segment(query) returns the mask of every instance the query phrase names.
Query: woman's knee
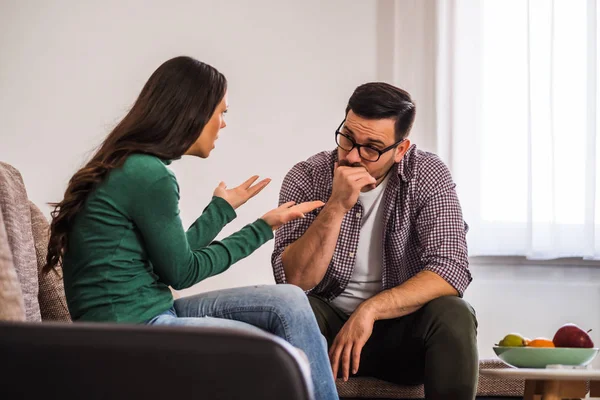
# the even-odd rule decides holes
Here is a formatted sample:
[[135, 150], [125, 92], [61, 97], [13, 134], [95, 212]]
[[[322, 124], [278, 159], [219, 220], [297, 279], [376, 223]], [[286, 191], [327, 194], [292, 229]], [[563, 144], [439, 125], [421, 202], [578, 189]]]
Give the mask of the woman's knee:
[[274, 290], [277, 296], [278, 300], [290, 304], [307, 306], [310, 308], [307, 296], [302, 289], [295, 285], [287, 284], [279, 284], [274, 286]]
[[272, 303], [273, 311], [286, 320], [303, 321], [314, 317], [308, 298], [304, 292], [298, 286], [287, 284], [278, 284], [273, 289], [273, 293], [274, 295]]

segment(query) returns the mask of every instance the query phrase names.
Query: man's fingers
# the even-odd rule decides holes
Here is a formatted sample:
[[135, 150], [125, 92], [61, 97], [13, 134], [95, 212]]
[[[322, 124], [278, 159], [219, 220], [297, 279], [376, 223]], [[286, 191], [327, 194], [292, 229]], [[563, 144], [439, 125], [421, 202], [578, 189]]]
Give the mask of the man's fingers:
[[374, 185], [376, 182], [376, 180], [372, 177], [369, 175], [368, 177], [364, 177], [355, 181], [353, 184], [355, 187], [363, 189], [362, 188], [369, 185]]
[[349, 167], [343, 167], [345, 166], [337, 168], [341, 171], [340, 172], [341, 176], [347, 179], [351, 179], [354, 175], [359, 174], [363, 174], [367, 173], [365, 169], [361, 168]]
[[351, 353], [353, 345], [353, 342], [348, 342], [350, 343], [346, 343], [342, 352], [342, 374], [344, 381], [347, 381], [349, 377], [350, 361]]
[[337, 346], [337, 342], [334, 338], [334, 341], [328, 351], [328, 355], [330, 360], [330, 362], [332, 358], [334, 353]]
[[358, 171], [354, 171], [347, 176], [349, 180], [354, 181], [364, 178], [372, 178], [372, 177], [365, 169], [354, 168]]
[[340, 355], [343, 348], [344, 347], [338, 344], [334, 344], [330, 352], [330, 358], [334, 379], [337, 379], [338, 369], [340, 359]]
[[364, 345], [365, 344], [359, 343], [355, 343], [352, 349], [352, 374], [356, 374], [358, 372], [360, 361], [361, 352]]

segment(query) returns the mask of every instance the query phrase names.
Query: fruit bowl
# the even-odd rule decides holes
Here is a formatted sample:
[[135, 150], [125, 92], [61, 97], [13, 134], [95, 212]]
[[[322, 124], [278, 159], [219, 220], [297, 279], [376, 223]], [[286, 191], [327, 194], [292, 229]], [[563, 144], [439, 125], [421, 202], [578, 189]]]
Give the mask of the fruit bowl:
[[511, 366], [521, 368], [546, 368], [547, 365], [555, 365], [584, 366], [590, 363], [594, 359], [600, 348], [581, 348], [519, 347], [494, 346], [493, 349], [497, 356], [505, 363]]

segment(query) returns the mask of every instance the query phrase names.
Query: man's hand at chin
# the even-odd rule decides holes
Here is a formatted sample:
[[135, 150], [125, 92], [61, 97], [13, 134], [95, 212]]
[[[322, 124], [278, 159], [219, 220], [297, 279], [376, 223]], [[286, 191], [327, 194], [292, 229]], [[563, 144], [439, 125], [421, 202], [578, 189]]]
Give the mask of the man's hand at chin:
[[[376, 180], [376, 178], [371, 175], [370, 174], [367, 167], [363, 164], [358, 162], [354, 163], [351, 163], [346, 160], [340, 160], [336, 165], [336, 167], [346, 167], [360, 169], [362, 168], [367, 174], [371, 176]], [[372, 183], [374, 184], [369, 184], [361, 188], [361, 192], [366, 192], [375, 189], [377, 185], [377, 183]]]
[[365, 167], [357, 168], [339, 165], [335, 163], [332, 192], [329, 202], [338, 206], [344, 213], [350, 210], [357, 202], [359, 194], [364, 187], [372, 185], [376, 185], [376, 180], [368, 172]]

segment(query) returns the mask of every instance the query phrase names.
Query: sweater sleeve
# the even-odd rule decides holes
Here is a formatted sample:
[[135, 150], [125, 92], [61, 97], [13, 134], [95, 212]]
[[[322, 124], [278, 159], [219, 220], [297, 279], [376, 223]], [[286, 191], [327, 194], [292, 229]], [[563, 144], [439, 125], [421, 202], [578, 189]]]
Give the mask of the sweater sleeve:
[[132, 199], [130, 213], [143, 238], [148, 258], [160, 280], [178, 290], [192, 286], [206, 278], [223, 272], [236, 262], [246, 257], [273, 237], [272, 228], [260, 218], [222, 241], [214, 241], [208, 245], [234, 210], [217, 212], [216, 208], [225, 207], [219, 200], [213, 200], [186, 234], [179, 213], [179, 196], [177, 184], [173, 176], [164, 176], [147, 187], [136, 190]]
[[194, 250], [203, 248], [213, 241], [222, 229], [237, 216], [232, 206], [225, 200], [219, 197], [213, 196], [212, 200], [204, 210], [200, 217], [192, 224], [186, 233], [187, 239], [190, 246]]

